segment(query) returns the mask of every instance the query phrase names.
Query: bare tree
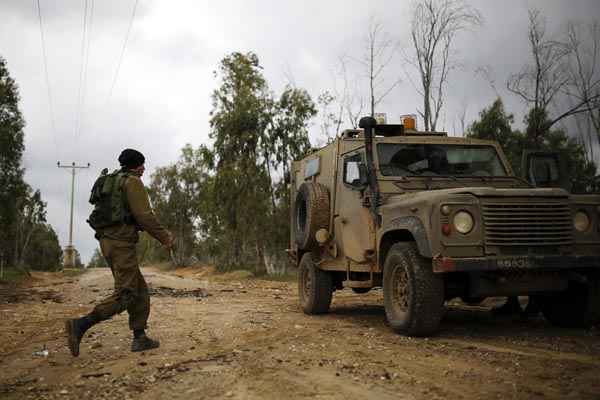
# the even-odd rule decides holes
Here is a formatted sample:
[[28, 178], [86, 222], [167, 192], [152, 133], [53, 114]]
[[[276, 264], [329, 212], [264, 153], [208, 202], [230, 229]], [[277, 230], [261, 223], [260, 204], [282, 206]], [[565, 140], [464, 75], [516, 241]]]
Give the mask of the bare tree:
[[411, 26], [411, 39], [415, 54], [411, 57], [407, 57], [408, 62], [417, 68], [420, 79], [420, 86], [417, 90], [423, 99], [423, 109], [418, 111], [424, 121], [426, 131], [435, 130], [444, 102], [444, 91], [450, 71], [458, 65], [451, 58], [451, 50], [454, 39], [459, 32], [482, 24], [482, 18], [479, 11], [460, 0], [420, 0], [415, 4]]
[[557, 108], [564, 105], [564, 101], [559, 101], [562, 95], [573, 90], [569, 88], [573, 85], [570, 59], [573, 52], [573, 45], [569, 41], [549, 39], [546, 30], [546, 21], [537, 9], [531, 9], [529, 13], [529, 24], [528, 35], [533, 63], [525, 66], [519, 73], [511, 75], [507, 82], [507, 89], [517, 95], [531, 107], [528, 124], [528, 134], [535, 145], [539, 144], [542, 138], [551, 127], [565, 118], [587, 111], [587, 101], [575, 101], [571, 98], [566, 109], [561, 109], [554, 118], [549, 117], [551, 105]]
[[[594, 161], [594, 142], [600, 139], [600, 27], [598, 20], [586, 25], [569, 23], [567, 30], [567, 45], [569, 49], [569, 56], [568, 73], [569, 81], [565, 91], [569, 102], [568, 115], [586, 113], [582, 118], [574, 118], [581, 135], [587, 133], [585, 142], [589, 143], [590, 158]], [[596, 134], [594, 138], [592, 133], [591, 125]]]
[[467, 102], [464, 98], [461, 103], [461, 107], [458, 113], [456, 118], [458, 119], [460, 132], [457, 135], [456, 121], [456, 119], [453, 124], [454, 128], [454, 136], [459, 136], [464, 137], [466, 129], [466, 112], [467, 114], [468, 104]]
[[[529, 10], [529, 26], [528, 35], [533, 63], [524, 67], [521, 72], [511, 75], [507, 82], [507, 89], [522, 98], [530, 107], [532, 111], [527, 133], [535, 144], [539, 144], [540, 140], [551, 127], [569, 117], [587, 112], [592, 119], [596, 115], [600, 102], [600, 80], [596, 67], [598, 56], [598, 25], [593, 23], [590, 30], [591, 46], [584, 45], [579, 27], [574, 24], [569, 24], [566, 37], [560, 40], [548, 38], [546, 31], [546, 22], [538, 9]], [[551, 105], [557, 110], [553, 117], [549, 117]]]
[[496, 98], [502, 97], [501, 96], [497, 88], [496, 82], [493, 76], [493, 68], [489, 65], [484, 65], [486, 66], [481, 66], [475, 69], [475, 75], [479, 75], [487, 82], [494, 94]]
[[369, 95], [369, 103], [371, 116], [374, 116], [376, 107], [398, 86], [401, 81], [399, 77], [391, 79], [386, 79], [386, 72], [397, 53], [398, 48], [397, 44], [384, 29], [382, 24], [376, 17], [371, 17], [369, 21], [368, 31], [364, 38], [364, 52], [359, 58], [351, 57], [347, 58], [359, 64], [367, 77], [368, 81]]
[[343, 103], [339, 101], [337, 95], [332, 94], [330, 91], [326, 90], [319, 95], [317, 99], [317, 103], [319, 107], [320, 125], [321, 134], [325, 137], [327, 142], [330, 143], [338, 132], [342, 121], [343, 113]]
[[[341, 91], [336, 88], [334, 90], [336, 100], [339, 104], [338, 113], [336, 120], [338, 129], [343, 121], [347, 120], [353, 128], [357, 128], [359, 121], [368, 106], [373, 117], [376, 109], [383, 101], [401, 82], [401, 78], [390, 78], [387, 73], [392, 62], [397, 53], [397, 44], [383, 28], [382, 23], [374, 17], [370, 17], [367, 34], [363, 38], [364, 42], [363, 53], [357, 57], [346, 54], [339, 57], [339, 67], [335, 77], [341, 80]], [[366, 93], [364, 83], [367, 79], [368, 97]]]
[[31, 275], [28, 268], [24, 263], [25, 256], [31, 241], [32, 236], [42, 223], [46, 221], [45, 203], [41, 199], [41, 195], [39, 189], [32, 193], [28, 188], [26, 195], [16, 200], [18, 210], [15, 239], [15, 266], [22, 270], [29, 276]]
[[361, 91], [361, 86], [360, 77], [358, 73], [351, 74], [350, 66], [352, 59], [348, 55], [339, 56], [339, 69], [335, 74], [342, 82], [342, 88], [340, 92], [336, 83], [334, 86], [335, 97], [339, 105], [337, 123], [336, 127], [338, 132], [344, 118], [348, 121], [349, 125], [356, 129], [365, 108], [366, 100]]
[[530, 44], [533, 61], [533, 65], [527, 65], [518, 73], [511, 75], [507, 82], [507, 89], [521, 98], [535, 109], [546, 111], [557, 95], [565, 88], [568, 83], [567, 65], [568, 47], [560, 41], [547, 39], [546, 31], [546, 21], [540, 14], [538, 9], [529, 10], [529, 24], [528, 37]]
[[401, 82], [400, 78], [396, 78], [387, 84], [383, 73], [392, 61], [397, 51], [397, 46], [387, 32], [383, 31], [382, 25], [376, 18], [372, 17], [369, 23], [369, 29], [367, 37], [365, 39], [366, 53], [362, 59], [362, 64], [368, 69], [371, 117], [375, 115], [375, 109], [394, 88]]

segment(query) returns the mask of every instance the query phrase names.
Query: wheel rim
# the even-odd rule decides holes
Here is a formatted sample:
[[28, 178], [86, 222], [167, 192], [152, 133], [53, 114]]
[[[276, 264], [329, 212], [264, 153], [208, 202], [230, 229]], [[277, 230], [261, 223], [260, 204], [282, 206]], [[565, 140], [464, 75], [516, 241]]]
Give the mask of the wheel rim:
[[392, 292], [391, 290], [393, 308], [398, 317], [403, 317], [408, 312], [410, 291], [409, 284], [408, 275], [405, 268], [400, 264], [395, 266], [392, 278]]

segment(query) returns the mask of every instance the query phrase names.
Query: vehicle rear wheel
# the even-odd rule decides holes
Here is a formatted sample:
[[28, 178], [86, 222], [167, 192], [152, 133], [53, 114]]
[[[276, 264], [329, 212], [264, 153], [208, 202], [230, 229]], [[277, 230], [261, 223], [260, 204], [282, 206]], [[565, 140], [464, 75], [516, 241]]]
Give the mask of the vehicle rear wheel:
[[358, 287], [360, 288], [352, 288], [352, 291], [357, 294], [364, 294], [368, 293], [371, 289], [372, 288], [364, 288]]
[[573, 328], [584, 328], [589, 327], [600, 322], [600, 278], [597, 276], [591, 276], [587, 283], [569, 282], [569, 286], [567, 290], [559, 293], [543, 296], [536, 297], [536, 302], [539, 302], [543, 315], [548, 321], [557, 326]]
[[411, 336], [425, 336], [433, 334], [437, 331], [444, 312], [444, 285], [442, 277], [433, 273], [431, 262], [419, 255], [416, 243], [396, 243], [390, 248], [385, 261], [383, 277], [383, 288], [385, 312], [388, 322], [394, 331]]
[[302, 258], [299, 265], [298, 282], [299, 300], [305, 314], [318, 314], [328, 312], [331, 303], [333, 290], [333, 281], [331, 273], [326, 271], [320, 270], [315, 264], [310, 253], [305, 253]]

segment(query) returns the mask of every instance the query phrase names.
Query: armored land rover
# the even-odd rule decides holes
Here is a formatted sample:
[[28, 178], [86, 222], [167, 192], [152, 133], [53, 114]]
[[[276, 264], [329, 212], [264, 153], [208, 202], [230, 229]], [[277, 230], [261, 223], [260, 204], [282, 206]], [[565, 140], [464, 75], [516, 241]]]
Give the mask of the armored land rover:
[[349, 288], [358, 293], [364, 293], [375, 287], [382, 287], [385, 312], [389, 324], [394, 331], [413, 336], [431, 335], [439, 329], [445, 301], [458, 297], [469, 303], [477, 303], [490, 296], [528, 296], [536, 301], [546, 319], [557, 326], [587, 327], [600, 321], [600, 195], [575, 195], [555, 185], [560, 179], [560, 164], [553, 154], [532, 152], [524, 154], [525, 179], [515, 176], [500, 146], [492, 141], [450, 137], [443, 133], [419, 132], [414, 129], [414, 120], [395, 125], [379, 124], [371, 116], [360, 120], [360, 129], [345, 131], [330, 144], [291, 164], [291, 241], [288, 253], [299, 270], [299, 301], [305, 313], [312, 314], [328, 312], [334, 290]]

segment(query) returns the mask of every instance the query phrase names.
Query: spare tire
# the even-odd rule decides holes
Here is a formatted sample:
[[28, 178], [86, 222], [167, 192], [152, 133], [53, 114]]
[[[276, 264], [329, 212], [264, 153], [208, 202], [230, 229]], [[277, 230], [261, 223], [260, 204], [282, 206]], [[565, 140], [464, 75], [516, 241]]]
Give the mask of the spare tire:
[[299, 188], [295, 199], [294, 226], [296, 242], [301, 250], [312, 250], [318, 246], [315, 236], [316, 232], [320, 229], [329, 229], [330, 211], [329, 191], [324, 185], [313, 182], [303, 182]]

